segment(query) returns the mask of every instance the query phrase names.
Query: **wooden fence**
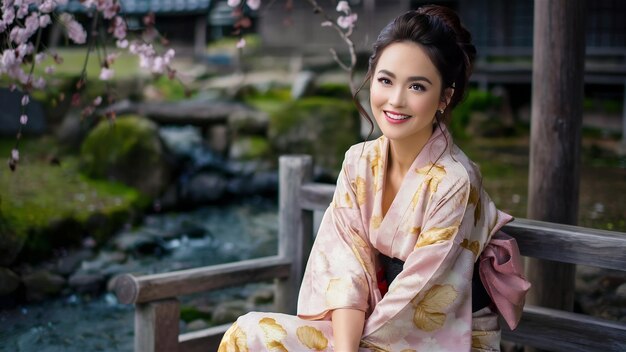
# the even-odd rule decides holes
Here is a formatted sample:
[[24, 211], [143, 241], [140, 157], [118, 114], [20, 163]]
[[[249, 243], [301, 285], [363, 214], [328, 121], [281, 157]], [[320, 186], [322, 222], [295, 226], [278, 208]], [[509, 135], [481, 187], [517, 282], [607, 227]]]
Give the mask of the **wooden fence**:
[[[116, 293], [120, 303], [135, 304], [135, 351], [147, 352], [156, 351], [214, 351], [229, 324], [185, 334], [179, 334], [180, 307], [177, 297], [190, 294], [259, 281], [276, 280], [276, 311], [294, 313], [296, 309], [297, 294], [313, 239], [313, 211], [324, 211], [332, 199], [334, 185], [312, 183], [312, 157], [301, 155], [280, 157], [279, 226], [279, 254], [275, 256], [227, 264], [146, 276], [125, 275], [116, 282]], [[518, 219], [507, 225], [503, 230], [517, 239], [522, 255], [545, 260], [626, 271], [626, 233], [614, 232], [528, 220]], [[518, 328], [514, 331], [503, 328], [503, 339], [547, 350], [567, 352], [582, 351], [626, 351], [626, 323], [607, 320], [586, 315], [541, 307], [527, 305]]]

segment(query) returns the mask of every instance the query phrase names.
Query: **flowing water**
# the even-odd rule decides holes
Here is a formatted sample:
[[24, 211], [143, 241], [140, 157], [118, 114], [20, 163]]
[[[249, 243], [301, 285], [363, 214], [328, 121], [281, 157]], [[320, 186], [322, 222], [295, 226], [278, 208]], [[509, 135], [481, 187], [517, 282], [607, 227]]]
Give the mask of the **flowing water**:
[[[44, 352], [65, 351], [132, 351], [133, 343], [134, 306], [118, 304], [114, 294], [108, 293], [97, 297], [73, 295], [36, 304], [31, 304], [0, 312], [0, 351]], [[205, 235], [200, 237], [172, 239], [168, 243], [169, 253], [159, 256], [143, 256], [133, 259], [133, 271], [144, 273], [164, 272], [229, 262], [277, 254], [277, 211], [273, 201], [263, 200], [244, 204], [206, 207], [186, 213], [149, 216], [144, 227], [165, 229], [191, 222], [206, 229]], [[218, 292], [213, 295], [232, 295], [234, 290], [242, 291], [242, 287]]]

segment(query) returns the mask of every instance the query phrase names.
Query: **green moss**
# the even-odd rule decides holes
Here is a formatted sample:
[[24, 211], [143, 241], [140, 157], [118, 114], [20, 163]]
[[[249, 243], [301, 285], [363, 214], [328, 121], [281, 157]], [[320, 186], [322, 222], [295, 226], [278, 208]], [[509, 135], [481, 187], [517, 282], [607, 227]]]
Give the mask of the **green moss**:
[[252, 91], [240, 97], [244, 102], [258, 110], [265, 112], [270, 115], [276, 113], [282, 109], [287, 103], [291, 101], [291, 91], [287, 88], [274, 88], [262, 93], [256, 91]]
[[180, 309], [180, 315], [181, 319], [187, 323], [198, 319], [209, 320], [212, 318], [211, 314], [199, 311], [198, 309], [192, 306], [182, 305]]
[[130, 115], [132, 116], [121, 116], [114, 124], [104, 120], [88, 135], [81, 148], [82, 170], [89, 176], [95, 178], [107, 178], [110, 166], [133, 168], [138, 166], [137, 161], [142, 160], [148, 163], [155, 163], [160, 162], [157, 158], [160, 146], [154, 142], [156, 132], [154, 124], [146, 119]]
[[270, 156], [270, 146], [269, 142], [265, 137], [257, 136], [244, 136], [246, 137], [241, 137], [236, 140], [231, 148], [242, 148], [242, 154], [237, 157], [242, 160], [253, 160]]
[[166, 101], [178, 101], [186, 99], [193, 96], [197, 92], [191, 91], [187, 92], [186, 88], [177, 80], [172, 80], [165, 76], [161, 76], [152, 83], [154, 87]]
[[[71, 156], [62, 156], [60, 166], [51, 165], [43, 158], [46, 154], [42, 148], [55, 149], [48, 140], [33, 140], [22, 144], [20, 163], [16, 172], [9, 172], [7, 168], [0, 170], [0, 193], [2, 197], [0, 204], [0, 214], [5, 230], [0, 229], [0, 236], [6, 240], [10, 237], [25, 239], [23, 253], [32, 259], [49, 255], [51, 249], [57, 246], [69, 246], [78, 244], [85, 235], [93, 236], [98, 240], [104, 240], [129, 219], [136, 210], [146, 205], [146, 198], [134, 189], [118, 184], [92, 180], [80, 174], [78, 170], [78, 160]], [[93, 219], [98, 217], [107, 218], [106, 225], [94, 223]], [[3, 141], [0, 146], [4, 149], [11, 141]], [[41, 146], [36, 144], [41, 141]]]
[[328, 171], [333, 173], [339, 170], [345, 153], [348, 148], [359, 141], [359, 123], [357, 111], [352, 102], [348, 100], [323, 97], [311, 97], [287, 103], [278, 111], [270, 115], [269, 137], [274, 149], [278, 154], [293, 153], [303, 153], [312, 154], [316, 164]]
[[350, 88], [347, 84], [331, 83], [324, 83], [317, 86], [314, 92], [314, 95], [351, 100], [352, 98], [352, 94]]

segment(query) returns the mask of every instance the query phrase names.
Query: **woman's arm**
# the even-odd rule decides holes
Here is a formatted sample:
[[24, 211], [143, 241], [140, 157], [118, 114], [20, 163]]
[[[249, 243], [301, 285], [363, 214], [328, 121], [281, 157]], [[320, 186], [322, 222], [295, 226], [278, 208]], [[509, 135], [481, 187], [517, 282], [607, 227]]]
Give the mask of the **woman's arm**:
[[360, 341], [363, 331], [365, 316], [365, 312], [354, 309], [335, 309], [332, 313], [332, 325], [335, 348], [334, 352], [354, 352], [358, 351]]

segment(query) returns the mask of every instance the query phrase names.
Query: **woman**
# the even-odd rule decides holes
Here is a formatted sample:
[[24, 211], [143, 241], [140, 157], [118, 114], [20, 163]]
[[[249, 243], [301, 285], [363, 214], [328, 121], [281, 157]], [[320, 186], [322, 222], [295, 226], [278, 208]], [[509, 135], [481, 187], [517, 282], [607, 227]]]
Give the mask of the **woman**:
[[[454, 144], [445, 126], [452, 109], [463, 99], [475, 53], [469, 33], [462, 27], [456, 13], [444, 7], [426, 6], [399, 16], [383, 29], [374, 45], [366, 81], [370, 80], [370, 102], [373, 115], [383, 134], [381, 138], [353, 146], [346, 154], [332, 202], [324, 216], [307, 265], [299, 297], [297, 316], [253, 312], [242, 317], [225, 333], [219, 351], [446, 351], [499, 351], [500, 338], [496, 312], [502, 313], [511, 327], [517, 325], [528, 283], [520, 274], [519, 254], [513, 240], [499, 233], [499, 229], [513, 218], [497, 209], [481, 186], [481, 177], [477, 168]], [[503, 272], [498, 264], [504, 260], [509, 272]], [[484, 294], [478, 271], [489, 295]], [[481, 263], [480, 270], [474, 271], [475, 263]]]

